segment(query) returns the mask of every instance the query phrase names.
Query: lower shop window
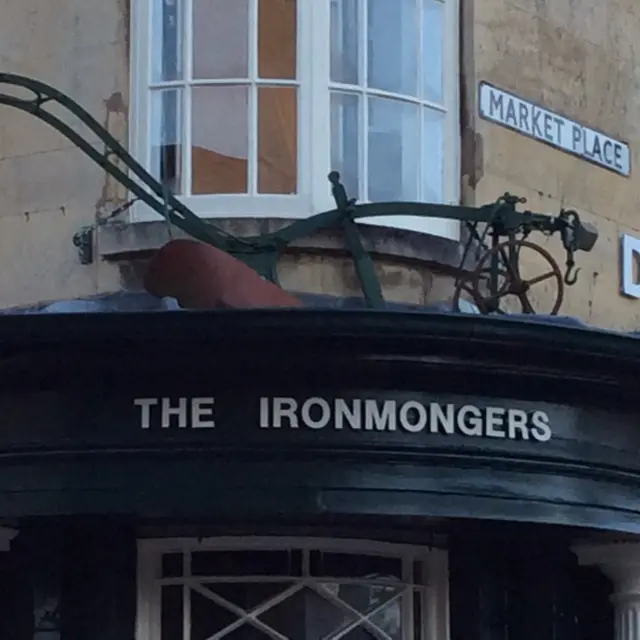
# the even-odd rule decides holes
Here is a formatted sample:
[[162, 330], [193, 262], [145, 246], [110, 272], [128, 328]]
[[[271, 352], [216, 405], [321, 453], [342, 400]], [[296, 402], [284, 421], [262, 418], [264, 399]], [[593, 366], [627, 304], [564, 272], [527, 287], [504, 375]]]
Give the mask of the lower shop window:
[[205, 542], [189, 541], [144, 541], [140, 546], [139, 613], [138, 640], [434, 640], [446, 637], [446, 621], [441, 619], [446, 608], [440, 575], [446, 581], [446, 572], [441, 572], [444, 552], [412, 547], [342, 541], [274, 540], [252, 538]]

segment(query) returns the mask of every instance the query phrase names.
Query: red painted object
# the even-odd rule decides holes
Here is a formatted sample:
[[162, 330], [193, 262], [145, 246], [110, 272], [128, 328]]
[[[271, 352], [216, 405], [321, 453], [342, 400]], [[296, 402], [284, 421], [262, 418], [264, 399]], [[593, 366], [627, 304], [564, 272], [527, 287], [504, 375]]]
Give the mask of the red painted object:
[[212, 246], [193, 240], [182, 239], [171, 241], [159, 250], [150, 262], [144, 281], [145, 289], [153, 295], [160, 297], [174, 297], [183, 308], [204, 310], [222, 308], [301, 307], [302, 302], [276, 285], [264, 279], [255, 271], [229, 254]]

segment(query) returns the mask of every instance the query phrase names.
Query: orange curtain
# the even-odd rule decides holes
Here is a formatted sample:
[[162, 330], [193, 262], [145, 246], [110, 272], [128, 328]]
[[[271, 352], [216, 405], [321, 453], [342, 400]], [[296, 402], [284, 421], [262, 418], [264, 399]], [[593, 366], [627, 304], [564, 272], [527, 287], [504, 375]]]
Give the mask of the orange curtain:
[[[245, 193], [247, 189], [247, 160], [219, 154], [214, 151], [200, 147], [192, 147], [192, 194]], [[221, 121], [220, 126], [225, 126]]]

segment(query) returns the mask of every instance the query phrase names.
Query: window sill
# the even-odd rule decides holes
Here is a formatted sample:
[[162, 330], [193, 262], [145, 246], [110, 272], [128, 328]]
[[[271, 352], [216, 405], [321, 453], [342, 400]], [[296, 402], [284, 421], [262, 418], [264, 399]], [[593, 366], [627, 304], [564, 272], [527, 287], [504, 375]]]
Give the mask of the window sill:
[[[406, 260], [415, 260], [448, 272], [456, 272], [461, 268], [462, 242], [420, 232], [387, 228], [376, 225], [359, 224], [360, 231], [365, 249], [378, 256]], [[168, 227], [163, 220], [148, 221], [108, 223], [98, 228], [97, 245], [100, 256], [106, 261], [118, 261], [142, 258], [158, 249], [171, 239], [188, 237], [181, 231], [173, 226], [170, 237]], [[294, 220], [267, 218], [218, 218], [214, 221], [218, 227], [236, 236], [249, 237], [277, 231]], [[339, 230], [327, 229], [297, 240], [289, 245], [292, 250], [339, 252], [345, 251], [344, 235]]]

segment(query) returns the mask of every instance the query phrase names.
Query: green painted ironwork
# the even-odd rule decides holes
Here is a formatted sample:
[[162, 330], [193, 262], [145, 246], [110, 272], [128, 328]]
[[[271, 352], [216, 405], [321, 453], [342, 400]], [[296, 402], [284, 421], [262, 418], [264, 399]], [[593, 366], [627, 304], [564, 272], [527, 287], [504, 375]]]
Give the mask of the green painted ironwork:
[[[32, 115], [51, 126], [68, 139], [130, 192], [134, 198], [118, 211], [122, 211], [136, 201], [141, 201], [189, 236], [230, 253], [272, 281], [277, 282], [276, 269], [277, 258], [286, 247], [299, 238], [330, 228], [343, 230], [346, 248], [352, 255], [364, 297], [368, 306], [378, 308], [385, 304], [372, 257], [363, 244], [357, 224], [358, 219], [386, 216], [411, 216], [459, 220], [465, 224], [468, 232], [460, 263], [461, 271], [474, 247], [488, 249], [487, 237], [495, 251], [487, 273], [489, 296], [498, 299], [498, 276], [507, 272], [518, 274], [518, 245], [508, 246], [506, 254], [500, 244], [501, 237], [514, 242], [518, 236], [525, 237], [533, 230], [549, 235], [559, 232], [567, 255], [564, 283], [572, 285], [575, 281], [573, 253], [578, 250], [590, 250], [598, 237], [595, 229], [583, 224], [575, 211], [561, 211], [558, 216], [517, 210], [516, 205], [524, 201], [507, 193], [492, 204], [476, 207], [414, 202], [385, 202], [359, 203], [347, 195], [336, 171], [329, 175], [336, 208], [294, 222], [275, 232], [253, 237], [237, 237], [198, 217], [163, 184], [146, 171], [111, 134], [84, 109], [67, 95], [44, 83], [21, 75], [0, 73], [0, 85], [26, 90], [30, 96], [24, 97], [0, 91], [0, 104], [15, 108]], [[52, 105], [63, 109], [84, 125], [105, 146], [102, 152], [50, 109]], [[84, 228], [73, 239], [86, 263], [92, 260], [91, 228]], [[493, 303], [486, 310], [497, 311]]]

